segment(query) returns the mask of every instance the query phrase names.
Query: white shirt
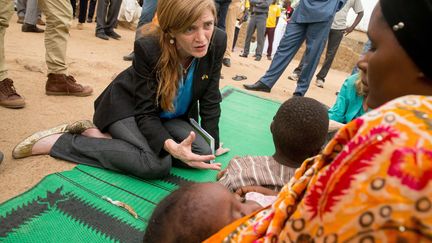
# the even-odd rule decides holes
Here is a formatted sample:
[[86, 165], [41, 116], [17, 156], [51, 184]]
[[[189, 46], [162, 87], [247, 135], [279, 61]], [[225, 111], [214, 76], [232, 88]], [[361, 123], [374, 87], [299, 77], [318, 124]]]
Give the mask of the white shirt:
[[352, 8], [356, 14], [357, 14], [364, 11], [362, 5], [361, 0], [347, 0], [347, 1], [343, 8], [337, 12], [335, 16], [332, 24], [331, 29], [341, 30], [347, 28], [346, 24], [347, 20], [347, 16], [350, 8]]

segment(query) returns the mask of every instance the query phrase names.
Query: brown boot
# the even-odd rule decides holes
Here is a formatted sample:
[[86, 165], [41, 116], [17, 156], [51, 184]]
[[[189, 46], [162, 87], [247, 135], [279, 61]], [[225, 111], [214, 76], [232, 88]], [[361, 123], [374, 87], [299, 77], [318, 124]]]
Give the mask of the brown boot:
[[48, 74], [48, 79], [46, 83], [46, 95], [54, 95], [79, 96], [83, 97], [84, 96], [88, 96], [92, 94], [93, 90], [90, 86], [84, 86], [77, 83], [73, 76], [68, 76], [64, 74], [53, 74]]
[[0, 82], [0, 106], [2, 106], [8, 108], [22, 108], [25, 106], [25, 102], [23, 98], [17, 93], [12, 80], [8, 78], [5, 79], [1, 81]]

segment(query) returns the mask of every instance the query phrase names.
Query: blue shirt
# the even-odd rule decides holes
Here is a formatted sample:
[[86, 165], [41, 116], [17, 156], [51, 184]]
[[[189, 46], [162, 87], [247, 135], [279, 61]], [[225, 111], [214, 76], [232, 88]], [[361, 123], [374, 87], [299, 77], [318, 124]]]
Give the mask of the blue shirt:
[[336, 12], [342, 8], [346, 1], [347, 0], [300, 0], [298, 7], [294, 11], [291, 21], [298, 23], [311, 23], [328, 21], [332, 21], [334, 16]]
[[359, 117], [365, 113], [363, 108], [363, 104], [364, 96], [359, 96], [356, 90], [355, 83], [359, 76], [358, 73], [351, 76], [346, 80], [341, 88], [336, 101], [332, 108], [328, 110], [329, 119], [345, 124], [358, 117]]
[[195, 63], [196, 63], [195, 59], [194, 59], [189, 69], [185, 80], [181, 78], [179, 87], [177, 92], [177, 96], [175, 98], [173, 104], [175, 109], [171, 112], [167, 111], [160, 112], [160, 118], [171, 119], [184, 115], [187, 111], [191, 102], [192, 98], [192, 87], [195, 67]]

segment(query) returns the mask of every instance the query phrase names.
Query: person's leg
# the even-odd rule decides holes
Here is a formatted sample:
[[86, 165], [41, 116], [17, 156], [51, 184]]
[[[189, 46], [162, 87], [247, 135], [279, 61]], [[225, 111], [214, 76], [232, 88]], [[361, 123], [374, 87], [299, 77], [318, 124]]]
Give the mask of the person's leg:
[[308, 25], [306, 33], [306, 53], [304, 59], [304, 65], [298, 81], [296, 89], [294, 93], [296, 95], [304, 96], [308, 89], [310, 84], [310, 82], [318, 65], [321, 54], [325, 46], [325, 41], [328, 37], [328, 35], [332, 21], [328, 21], [326, 22], [322, 22], [312, 23]]
[[232, 51], [234, 51], [238, 37], [240, 30], [240, 28], [236, 27], [235, 26], [235, 30], [234, 37], [232, 47]]
[[0, 81], [1, 81], [7, 78], [7, 70], [5, 62], [5, 56], [4, 39], [6, 31], [6, 30], [9, 26], [9, 22], [13, 14], [13, 1], [7, 0], [0, 0], [0, 5], [2, 6], [0, 9]]
[[16, 6], [18, 19], [17, 22], [18, 23], [22, 24], [24, 22], [26, 7], [27, 0], [17, 0]]
[[72, 20], [72, 11], [70, 2], [67, 0], [39, 0], [40, 7], [46, 16], [45, 42], [46, 54], [46, 62], [48, 69], [48, 79], [46, 85], [46, 94], [51, 95], [63, 95], [86, 96], [91, 95], [92, 91], [92, 87], [79, 85], [75, 79], [67, 74], [66, 53], [69, 34], [70, 24]]
[[82, 24], [83, 23], [85, 23], [86, 19], [87, 12], [88, 0], [80, 0], [79, 7], [79, 11], [78, 22]]
[[2, 152], [0, 150], [0, 165], [3, 160], [4, 156]]
[[97, 5], [96, 14], [96, 34], [105, 34], [105, 32], [104, 30], [106, 26], [106, 22], [105, 22], [107, 14], [109, 3], [111, 1], [107, 0], [99, 0]]
[[143, 25], [151, 22], [155, 14], [157, 6], [157, 0], [144, 0], [143, 3], [143, 5], [141, 15], [138, 23], [137, 30]]
[[112, 36], [109, 34], [114, 33], [114, 28], [115, 27], [118, 21], [118, 17], [122, 0], [111, 0], [111, 2], [109, 6], [106, 20], [105, 33], [111, 37], [117, 39], [121, 37], [119, 36], [114, 35]]
[[229, 6], [228, 11], [226, 17], [226, 22], [225, 20], [226, 25], [225, 28], [227, 36], [227, 47], [224, 55], [224, 59], [230, 59], [231, 57], [233, 42], [235, 32], [236, 18], [239, 14], [241, 10], [241, 3], [239, 2], [231, 2]]
[[0, 106], [8, 108], [21, 108], [25, 106], [25, 102], [23, 98], [18, 94], [13, 84], [12, 80], [8, 78], [7, 68], [5, 62], [5, 54], [4, 41], [6, 29], [8, 28], [10, 20], [13, 14], [13, 1], [7, 0], [0, 0], [0, 6], [2, 6], [0, 9]]
[[72, 9], [73, 18], [77, 17], [76, 16], [76, 0], [70, 0], [70, 2]]
[[275, 28], [268, 28], [267, 34], [268, 36], [268, 45], [267, 54], [270, 58], [272, 55], [273, 45], [275, 32]]
[[252, 37], [256, 27], [256, 15], [251, 15], [250, 20], [247, 27], [246, 36], [245, 40], [244, 49], [242, 55], [243, 57], [247, 57], [247, 56], [249, 53], [250, 46]]
[[257, 42], [256, 55], [256, 59], [254, 59], [258, 61], [261, 59], [264, 46], [265, 37], [266, 23], [267, 15], [258, 15], [257, 18], [256, 26], [257, 32]]
[[97, 0], [90, 0], [88, 12], [87, 21], [88, 22], [90, 23], [93, 22], [93, 19], [95, 11]]
[[316, 77], [324, 82], [327, 75], [331, 67], [332, 63], [334, 59], [343, 37], [344, 33], [343, 30], [335, 30], [331, 29], [328, 37], [326, 54], [324, 62], [319, 72], [316, 76]]
[[228, 10], [230, 3], [231, 2], [224, 2], [220, 4], [219, 5], [217, 13], [217, 22], [218, 20], [217, 27], [218, 27], [224, 31], [226, 30], [226, 18]]
[[287, 26], [284, 34], [281, 40], [277, 50], [268, 70], [266, 71], [265, 75], [258, 80], [267, 86], [267, 87], [272, 88], [284, 71], [291, 61], [303, 42], [305, 37], [306, 29], [307, 25], [298, 23], [290, 22]]
[[140, 131], [133, 116], [113, 123], [108, 129], [113, 139], [93, 138], [80, 135], [64, 134], [56, 141], [50, 152], [51, 156], [72, 162], [110, 169], [123, 172], [147, 179], [154, 178], [159, 178], [168, 174], [171, 167], [171, 156], [168, 155], [163, 158], [159, 158], [150, 148], [147, 141]]
[[25, 32], [31, 32], [40, 33], [44, 32], [44, 31], [36, 26], [39, 17], [38, 12], [38, 0], [28, 0], [27, 3], [26, 7], [26, 11], [24, 21], [24, 23], [22, 27], [22, 31]]
[[[189, 136], [189, 135], [191, 131], [195, 131], [194, 129], [191, 124], [190, 125], [187, 121], [180, 119], [172, 119], [163, 123], [164, 126], [168, 131], [175, 141], [179, 143]], [[212, 154], [211, 148], [204, 138], [199, 134], [195, 132], [196, 136], [195, 140], [192, 144], [192, 152], [193, 152], [200, 155], [207, 155]]]

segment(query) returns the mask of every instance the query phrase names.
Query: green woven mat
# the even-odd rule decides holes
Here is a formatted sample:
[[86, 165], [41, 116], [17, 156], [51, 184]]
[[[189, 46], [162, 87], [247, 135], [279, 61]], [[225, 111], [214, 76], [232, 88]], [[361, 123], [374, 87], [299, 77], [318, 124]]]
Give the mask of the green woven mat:
[[[173, 168], [169, 176], [160, 180], [144, 180], [110, 171], [83, 165], [79, 165], [70, 171], [52, 174], [44, 178], [40, 183], [30, 190], [0, 205], [0, 242], [138, 242], [142, 239], [143, 233], [151, 213], [158, 202], [184, 182], [191, 181], [203, 182], [208, 181], [215, 181], [216, 172], [190, 169]], [[269, 126], [274, 115], [280, 104], [276, 102], [260, 98], [237, 89], [227, 87], [221, 90], [224, 98], [222, 104], [222, 114], [220, 124], [220, 137], [225, 146], [232, 150], [228, 153], [216, 159], [225, 166], [234, 155], [271, 155], [274, 151]], [[108, 197], [128, 204], [138, 213], [137, 219], [125, 209], [112, 204], [102, 197]]]

